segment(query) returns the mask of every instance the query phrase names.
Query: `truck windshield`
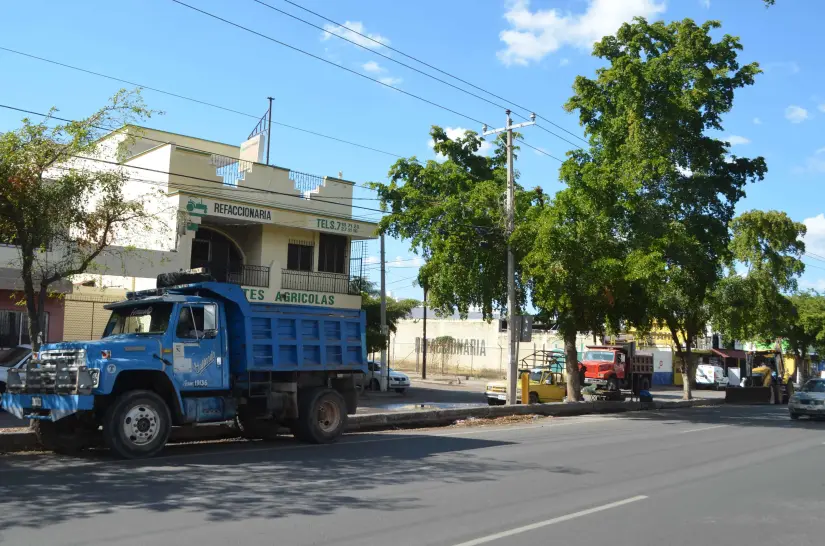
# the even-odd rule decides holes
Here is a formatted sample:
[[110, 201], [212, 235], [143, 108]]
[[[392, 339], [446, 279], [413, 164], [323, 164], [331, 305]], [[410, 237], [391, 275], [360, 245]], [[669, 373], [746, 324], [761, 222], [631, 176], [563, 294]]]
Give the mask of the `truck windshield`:
[[614, 353], [610, 351], [586, 351], [583, 360], [590, 361], [598, 361], [613, 362], [614, 358]]
[[165, 333], [169, 325], [173, 305], [169, 303], [154, 303], [147, 305], [138, 305], [118, 308], [113, 311], [104, 333], [104, 337], [121, 334], [161, 334]]

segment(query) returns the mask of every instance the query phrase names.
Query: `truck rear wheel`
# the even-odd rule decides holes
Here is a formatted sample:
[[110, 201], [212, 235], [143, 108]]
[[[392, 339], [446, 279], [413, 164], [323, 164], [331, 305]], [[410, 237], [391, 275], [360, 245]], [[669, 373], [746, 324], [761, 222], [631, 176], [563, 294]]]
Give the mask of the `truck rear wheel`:
[[124, 393], [107, 409], [103, 423], [104, 439], [107, 446], [121, 457], [131, 459], [151, 457], [164, 448], [171, 430], [171, 414], [165, 401], [155, 392], [144, 390], [136, 390]]
[[300, 441], [319, 444], [334, 442], [344, 432], [347, 422], [347, 410], [344, 398], [337, 390], [325, 388], [317, 388], [298, 393], [298, 418], [289, 426], [293, 434]]

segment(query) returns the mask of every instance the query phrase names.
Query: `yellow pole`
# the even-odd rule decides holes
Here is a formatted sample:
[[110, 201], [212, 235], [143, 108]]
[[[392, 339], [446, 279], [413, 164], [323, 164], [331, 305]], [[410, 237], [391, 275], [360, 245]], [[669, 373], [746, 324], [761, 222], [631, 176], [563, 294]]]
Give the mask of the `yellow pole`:
[[521, 374], [521, 396], [523, 404], [529, 404], [529, 381], [530, 375], [527, 371]]

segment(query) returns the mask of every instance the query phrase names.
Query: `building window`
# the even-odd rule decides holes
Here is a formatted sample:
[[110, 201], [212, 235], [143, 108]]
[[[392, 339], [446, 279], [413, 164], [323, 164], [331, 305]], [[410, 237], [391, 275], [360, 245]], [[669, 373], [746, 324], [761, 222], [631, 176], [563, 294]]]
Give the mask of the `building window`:
[[[0, 310], [0, 348], [10, 348], [18, 345], [31, 343], [28, 330], [28, 316], [26, 312], [4, 310]], [[45, 329], [43, 333], [43, 340], [48, 341], [49, 314], [47, 313], [45, 319]]]
[[290, 242], [288, 245], [288, 250], [287, 269], [297, 271], [312, 271], [313, 261], [314, 247], [310, 245], [304, 244], [297, 242]]
[[342, 274], [346, 272], [345, 264], [347, 254], [348, 240], [346, 236], [335, 235], [320, 233], [319, 250], [319, 258], [318, 271], [325, 272]]

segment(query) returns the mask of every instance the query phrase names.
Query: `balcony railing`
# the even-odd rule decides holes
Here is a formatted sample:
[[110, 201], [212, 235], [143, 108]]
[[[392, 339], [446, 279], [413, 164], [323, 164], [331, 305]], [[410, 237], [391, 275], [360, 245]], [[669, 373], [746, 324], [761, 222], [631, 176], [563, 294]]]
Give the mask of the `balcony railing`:
[[243, 265], [238, 269], [231, 271], [219, 271], [214, 268], [209, 268], [212, 275], [217, 281], [241, 285], [243, 286], [268, 288], [270, 285], [270, 268], [265, 266]]
[[359, 287], [355, 285], [348, 274], [340, 274], [320, 272], [301, 271], [282, 269], [281, 288], [285, 289], [342, 294], [360, 295]]

